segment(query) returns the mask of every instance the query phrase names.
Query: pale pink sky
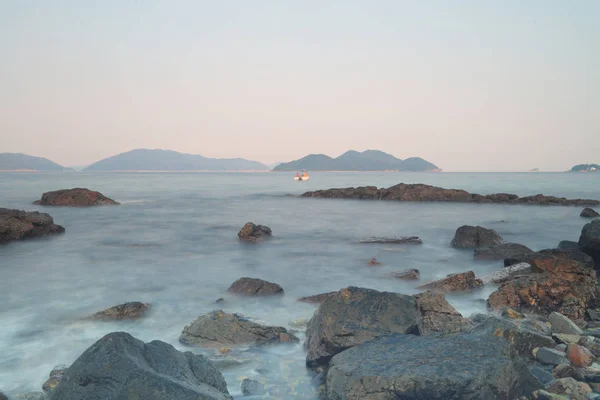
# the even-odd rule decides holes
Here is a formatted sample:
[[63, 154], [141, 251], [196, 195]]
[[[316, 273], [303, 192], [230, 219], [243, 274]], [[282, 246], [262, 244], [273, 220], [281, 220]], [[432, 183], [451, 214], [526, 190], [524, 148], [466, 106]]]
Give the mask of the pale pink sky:
[[242, 157], [267, 163], [296, 159], [313, 152], [336, 156], [347, 150], [379, 149], [403, 158], [418, 155], [449, 171], [517, 171], [538, 167], [543, 170], [565, 170], [578, 163], [600, 162], [600, 2], [592, 0], [572, 2], [546, 0], [518, 1], [333, 1], [134, 1], [110, 0], [99, 2], [25, 0], [0, 3], [0, 152], [21, 152], [50, 159], [63, 165], [82, 165], [135, 148], [162, 148], [214, 157]]

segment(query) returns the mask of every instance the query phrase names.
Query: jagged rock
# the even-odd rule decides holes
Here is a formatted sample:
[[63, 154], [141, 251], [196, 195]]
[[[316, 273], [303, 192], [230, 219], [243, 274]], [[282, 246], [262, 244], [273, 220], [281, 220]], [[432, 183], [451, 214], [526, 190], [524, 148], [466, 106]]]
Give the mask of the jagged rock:
[[565, 316], [561, 314], [556, 312], [552, 312], [549, 316], [549, 321], [552, 327], [552, 331], [555, 333], [583, 336], [583, 332], [575, 323]]
[[555, 378], [552, 373], [544, 369], [539, 366], [530, 366], [530, 370], [533, 376], [534, 376], [544, 385], [546, 385], [554, 380]]
[[440, 332], [443, 333], [452, 333], [461, 332], [472, 325], [468, 319], [463, 318], [459, 312], [446, 301], [444, 295], [430, 292], [426, 292], [415, 295], [417, 305], [422, 317], [422, 325], [421, 334], [426, 335]]
[[234, 282], [227, 291], [238, 295], [254, 297], [259, 296], [263, 296], [282, 295], [284, 292], [280, 285], [259, 279], [246, 277], [243, 277]]
[[600, 220], [594, 220], [583, 227], [581, 235], [579, 241], [579, 247], [581, 251], [592, 257], [597, 268], [600, 268]]
[[255, 323], [243, 317], [236, 314], [231, 314], [218, 310], [201, 316], [189, 325], [184, 328], [179, 340], [183, 344], [191, 346], [218, 347], [236, 345], [260, 345], [282, 343], [291, 343], [299, 341], [297, 337], [288, 332], [285, 328], [276, 326], [266, 326]]
[[582, 382], [578, 382], [574, 379], [569, 377], [565, 378], [558, 379], [551, 383], [546, 387], [546, 390], [551, 393], [567, 396], [570, 400], [586, 400], [588, 394], [592, 392], [590, 386]]
[[105, 196], [99, 192], [90, 190], [85, 188], [75, 188], [71, 189], [65, 189], [43, 193], [41, 199], [34, 202], [34, 204], [46, 206], [60, 206], [79, 207], [111, 205], [118, 205], [121, 204]]
[[270, 228], [266, 226], [261, 225], [257, 225], [251, 222], [247, 222], [238, 233], [238, 237], [241, 239], [255, 242], [261, 239], [265, 236], [271, 236], [272, 232]]
[[309, 296], [299, 298], [298, 301], [303, 302], [314, 304], [319, 304], [326, 300], [328, 298], [337, 293], [338, 292], [327, 292], [329, 293], [325, 293]]
[[509, 343], [502, 339], [493, 337], [485, 337], [461, 333], [444, 337], [395, 334], [382, 336], [336, 355], [330, 362], [326, 388], [328, 399], [411, 399], [415, 400], [436, 399], [462, 399], [466, 400], [483, 399], [514, 399], [522, 395], [528, 395], [533, 391], [543, 386], [530, 372], [523, 361], [517, 356]]
[[565, 364], [569, 364], [568, 360], [565, 353], [552, 348], [544, 347], [540, 347], [535, 354], [536, 359], [540, 362], [544, 364], [555, 365]]
[[588, 218], [593, 218], [600, 217], [600, 214], [593, 209], [591, 208], [585, 208], [581, 211], [580, 215], [581, 217]]
[[93, 319], [113, 320], [132, 319], [142, 318], [151, 307], [151, 304], [147, 303], [137, 302], [129, 302], [117, 305], [96, 313], [92, 315]]
[[195, 355], [190, 352], [182, 353], [169, 344], [159, 341], [145, 343], [124, 332], [116, 332], [106, 335], [85, 351], [68, 369], [51, 395], [52, 400], [74, 399], [81, 400], [111, 400], [132, 399], [157, 400], [231, 400], [224, 378], [218, 370], [202, 355]]
[[64, 374], [68, 368], [67, 366], [61, 366], [55, 366], [49, 375], [49, 379], [43, 384], [42, 388], [45, 393], [51, 393], [56, 387], [62, 379]]
[[553, 256], [567, 260], [573, 260], [582, 263], [585, 267], [593, 269], [594, 267], [594, 262], [592, 258], [577, 248], [565, 248], [561, 249], [555, 248], [557, 249], [546, 249], [536, 252], [507, 258], [503, 261], [505, 266], [509, 266], [525, 262], [531, 264], [531, 260]]
[[252, 396], [263, 395], [267, 392], [263, 384], [257, 381], [246, 378], [242, 381], [241, 386], [241, 391], [244, 396]]
[[418, 269], [406, 269], [408, 270], [398, 271], [382, 275], [381, 276], [381, 277], [386, 278], [390, 278], [402, 280], [419, 280], [420, 278], [420, 273]]
[[480, 226], [469, 226], [465, 225], [458, 228], [452, 241], [451, 242], [451, 246], [455, 248], [476, 248], [500, 245], [502, 242], [502, 237], [493, 230], [484, 228]]
[[439, 293], [446, 293], [462, 291], [468, 291], [481, 288], [483, 286], [483, 282], [474, 275], [473, 271], [468, 271], [464, 273], [452, 274], [443, 279], [419, 286], [417, 289], [422, 290], [428, 290]]
[[495, 246], [487, 247], [476, 248], [474, 251], [474, 258], [481, 260], [503, 260], [506, 258], [518, 256], [524, 254], [528, 254], [533, 253], [533, 250], [523, 245], [516, 243], [503, 243]]
[[573, 366], [579, 368], [583, 367], [587, 367], [591, 365], [593, 361], [593, 355], [588, 349], [584, 347], [574, 343], [570, 343], [567, 347], [566, 353], [567, 357]]
[[54, 224], [53, 218], [49, 214], [36, 212], [27, 212], [25, 211], [0, 208], [0, 243], [16, 240], [61, 233], [65, 232], [65, 228], [59, 225]]
[[353, 287], [348, 287], [327, 298], [318, 308], [308, 324], [306, 332], [307, 365], [311, 367], [326, 366], [331, 358], [340, 352], [381, 335], [393, 332], [418, 334], [422, 328], [421, 316], [414, 297], [400, 294]]

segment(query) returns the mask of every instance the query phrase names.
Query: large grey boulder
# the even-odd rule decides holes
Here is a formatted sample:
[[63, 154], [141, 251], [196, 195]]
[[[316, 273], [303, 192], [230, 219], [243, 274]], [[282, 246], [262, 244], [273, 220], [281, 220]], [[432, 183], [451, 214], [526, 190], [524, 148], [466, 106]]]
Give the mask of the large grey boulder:
[[380, 292], [375, 290], [355, 287], [348, 287], [326, 298], [315, 312], [308, 324], [306, 332], [307, 365], [311, 367], [326, 366], [333, 356], [351, 347], [361, 344], [378, 336], [393, 333], [407, 333], [420, 334], [422, 327], [422, 318], [414, 297], [396, 293], [386, 292]]
[[368, 399], [385, 400], [389, 399], [434, 400], [462, 399], [466, 400], [489, 399], [513, 400], [521, 396], [527, 396], [543, 386], [531, 373], [508, 342], [500, 338], [461, 333], [442, 337], [393, 334], [379, 337], [336, 355], [330, 362], [326, 388], [327, 398], [331, 400], [354, 399]]
[[159, 340], [145, 343], [124, 332], [115, 332], [104, 336], [82, 354], [64, 374], [63, 378], [52, 393], [50, 399], [55, 400], [75, 399], [80, 400], [129, 400], [133, 399], [156, 400], [221, 400], [232, 399], [227, 390], [226, 383], [222, 375], [204, 356], [179, 352], [172, 346]]
[[452, 241], [451, 242], [451, 246], [455, 248], [475, 248], [498, 245], [502, 243], [502, 237], [493, 230], [484, 228], [480, 226], [470, 226], [466, 225], [458, 228]]
[[61, 233], [65, 232], [65, 228], [59, 225], [54, 224], [53, 218], [49, 214], [36, 212], [29, 212], [18, 210], [0, 208], [0, 243], [16, 240]]
[[583, 227], [581, 235], [579, 241], [579, 247], [581, 251], [592, 257], [596, 266], [596, 268], [600, 268], [600, 220], [594, 220]]
[[198, 317], [194, 322], [184, 328], [179, 340], [183, 344], [191, 346], [216, 347], [238, 345], [261, 345], [281, 343], [289, 343], [298, 342], [299, 339], [282, 327], [261, 325], [251, 321], [240, 315], [227, 313], [219, 310]]

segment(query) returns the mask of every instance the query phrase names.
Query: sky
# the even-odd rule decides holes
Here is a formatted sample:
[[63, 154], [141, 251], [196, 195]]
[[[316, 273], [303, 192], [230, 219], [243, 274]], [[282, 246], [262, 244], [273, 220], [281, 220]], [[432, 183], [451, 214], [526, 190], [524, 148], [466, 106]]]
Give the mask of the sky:
[[600, 162], [600, 1], [526, 0], [421, 0], [417, 1], [211, 0], [120, 0], [86, 1], [0, 0], [0, 152], [19, 152], [48, 158], [64, 166], [85, 165], [134, 148], [161, 148], [213, 157], [241, 157], [268, 163], [294, 160], [313, 152], [337, 156], [348, 150], [380, 149], [401, 158], [420, 156], [448, 171], [521, 171], [536, 168], [547, 171], [563, 171], [578, 163]]

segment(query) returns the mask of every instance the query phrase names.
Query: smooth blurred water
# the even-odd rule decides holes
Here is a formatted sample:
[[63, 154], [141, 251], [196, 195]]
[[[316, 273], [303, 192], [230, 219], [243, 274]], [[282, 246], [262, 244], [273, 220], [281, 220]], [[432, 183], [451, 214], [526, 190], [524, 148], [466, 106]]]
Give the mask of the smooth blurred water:
[[[299, 297], [338, 289], [351, 285], [411, 294], [417, 285], [456, 272], [474, 270], [478, 276], [502, 267], [500, 262], [474, 262], [470, 251], [454, 250], [448, 245], [458, 225], [477, 224], [497, 230], [505, 240], [524, 244], [536, 250], [556, 246], [560, 240], [577, 240], [584, 222], [579, 216], [580, 208], [564, 207], [385, 202], [323, 199], [302, 199], [287, 195], [311, 190], [364, 185], [386, 187], [399, 183], [424, 183], [481, 193], [507, 192], [522, 195], [538, 194], [600, 199], [600, 174], [542, 173], [499, 174], [465, 173], [312, 173], [310, 182], [294, 182], [288, 173], [0, 173], [0, 207], [45, 211], [68, 230], [64, 235], [0, 245], [0, 389], [8, 393], [39, 390], [54, 364], [71, 364], [86, 348], [109, 331], [126, 331], [145, 341], [157, 339], [171, 343], [179, 349], [201, 352], [178, 344], [180, 330], [199, 315], [217, 308], [213, 303], [219, 297], [226, 298], [225, 311], [238, 312], [265, 323], [289, 327], [293, 320], [310, 318], [316, 307], [295, 301]], [[280, 346], [239, 355], [251, 362], [223, 371], [233, 396], [241, 396], [239, 386], [242, 379], [249, 376], [281, 387], [292, 386], [289, 398], [299, 397], [297, 392], [310, 391], [310, 374], [305, 370], [303, 346]], [[45, 191], [82, 186], [99, 191], [123, 204], [118, 207], [72, 208], [41, 207], [30, 204]], [[227, 296], [226, 291], [231, 283], [244, 275], [278, 282], [285, 290], [284, 298], [243, 300]], [[137, 321], [109, 322], [81, 320], [92, 313], [126, 301], [152, 302], [152, 315]], [[486, 310], [484, 300], [495, 287], [487, 287], [480, 292], [448, 296], [452, 304], [465, 315]], [[258, 245], [239, 242], [236, 233], [247, 220], [272, 227], [274, 238]], [[374, 245], [355, 244], [357, 240], [373, 236], [402, 236], [419, 235], [425, 242], [420, 246]], [[421, 271], [420, 283], [381, 279], [380, 274], [414, 267]], [[367, 261], [374, 256], [384, 264], [379, 267], [367, 267]]]

